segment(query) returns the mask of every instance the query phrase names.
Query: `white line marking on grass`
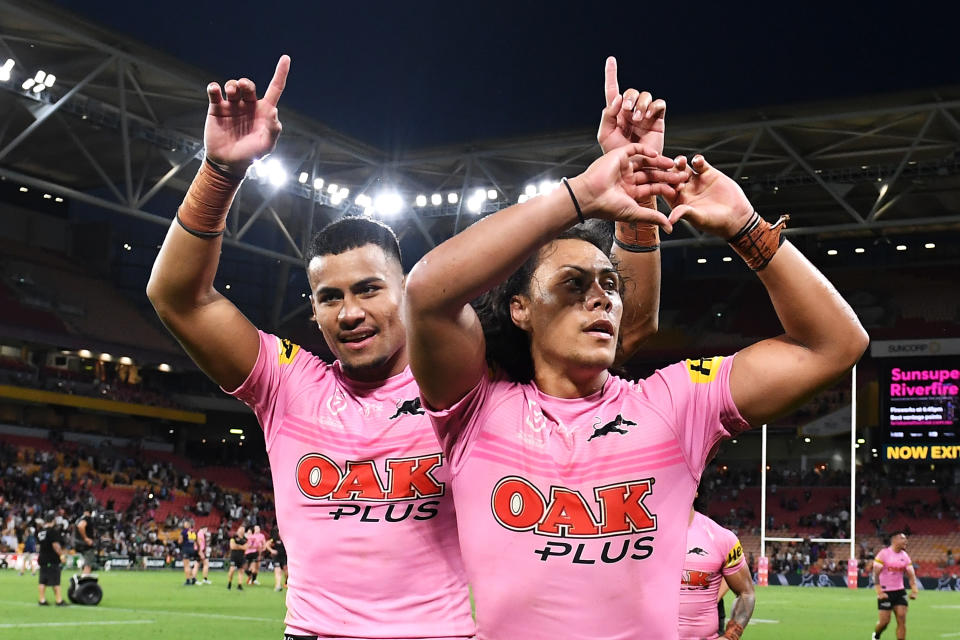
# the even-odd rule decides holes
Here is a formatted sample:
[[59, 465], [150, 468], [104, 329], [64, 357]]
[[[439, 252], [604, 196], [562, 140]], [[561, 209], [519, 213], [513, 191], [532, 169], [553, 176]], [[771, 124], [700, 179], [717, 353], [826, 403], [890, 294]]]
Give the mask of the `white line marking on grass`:
[[762, 623], [777, 624], [781, 621], [777, 620], [763, 619], [755, 618], [751, 618], [750, 621], [752, 623]]
[[[960, 609], [960, 605], [932, 605], [931, 609], [932, 608], [941, 609]], [[955, 635], [960, 635], [960, 634], [952, 634]]]
[[[267, 622], [283, 624], [283, 617], [271, 618], [244, 616], [238, 616], [225, 614], [182, 611], [126, 608], [103, 606], [99, 606], [95, 609], [101, 611], [105, 610], [134, 613], [139, 614], [148, 614], [201, 617], [205, 618], [228, 619], [247, 621]], [[0, 604], [8, 604], [35, 608], [37, 604], [18, 601], [0, 600]], [[74, 610], [87, 611], [93, 611], [93, 609], [80, 608], [78, 605]]]
[[6, 623], [0, 624], [0, 628], [16, 628], [39, 627], [56, 627], [79, 626], [116, 625], [141, 624], [153, 624], [155, 620], [117, 620], [111, 621], [56, 622], [28, 623]]
[[941, 637], [953, 637], [960, 636], [960, 633], [947, 633], [945, 634], [941, 634], [940, 638]]

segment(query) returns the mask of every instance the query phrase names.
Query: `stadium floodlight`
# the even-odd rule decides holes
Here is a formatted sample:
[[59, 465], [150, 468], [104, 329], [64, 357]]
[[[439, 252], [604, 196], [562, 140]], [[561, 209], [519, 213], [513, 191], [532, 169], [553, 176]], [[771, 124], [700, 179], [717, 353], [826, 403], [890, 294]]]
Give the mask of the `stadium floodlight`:
[[82, 358], [90, 358], [92, 357], [92, 353], [90, 350], [86, 349], [82, 349], [78, 350], [77, 355]]
[[863, 438], [858, 438], [857, 441], [858, 444], [865, 444], [866, 440]]
[[51, 199], [53, 195], [46, 193], [44, 195], [43, 193], [43, 198], [46, 199]]
[[539, 183], [538, 187], [538, 191], [541, 195], [549, 193], [552, 189], [550, 180], [544, 180]]
[[362, 193], [357, 195], [354, 201], [356, 205], [365, 209], [369, 207], [372, 203], [371, 197], [364, 193]]
[[63, 198], [61, 197], [56, 197], [54, 202], [61, 203], [63, 202]]
[[274, 158], [271, 158], [267, 161], [266, 166], [267, 176], [271, 184], [275, 186], [282, 186], [286, 181], [288, 176], [286, 171], [278, 160]]
[[835, 249], [831, 249], [827, 251], [827, 255], [832, 256], [834, 256], [838, 254], [838, 251]]
[[494, 189], [489, 189], [487, 192], [486, 196], [488, 200], [496, 200], [498, 195], [496, 190]]
[[447, 202], [450, 204], [456, 204], [458, 201], [459, 197], [457, 193], [455, 192], [450, 192], [447, 196]]
[[99, 357], [99, 360], [103, 362], [111, 362], [113, 359], [112, 355], [108, 353], [101, 353]]
[[903, 251], [907, 250], [907, 246], [902, 244], [896, 246], [896, 250], [899, 251]]
[[519, 195], [518, 199], [518, 203], [523, 204], [521, 203], [525, 203], [528, 200], [530, 196], [529, 196], [525, 193], [523, 193]]
[[811, 442], [811, 438], [809, 437], [805, 437], [804, 440], [805, 443], [809, 443]]
[[425, 207], [427, 203], [427, 199], [425, 195], [420, 194], [416, 196], [415, 203], [417, 207]]
[[432, 205], [437, 206], [442, 205], [442, 197], [440, 193], [435, 193], [431, 195], [430, 201]]
[[268, 170], [265, 162], [259, 159], [258, 159], [253, 162], [252, 168], [254, 176], [255, 177], [260, 179], [267, 178], [268, 174]]
[[331, 196], [331, 205], [335, 206], [339, 206], [342, 202], [344, 198], [341, 195], [339, 191]]
[[854, 252], [857, 254], [861, 254], [865, 252], [865, 249], [861, 247], [858, 247], [854, 249]]
[[34, 79], [32, 78], [28, 78], [22, 83], [21, 88], [24, 90], [30, 90], [36, 83]]
[[308, 173], [304, 171], [299, 174], [298, 181], [300, 184], [304, 184], [307, 182], [308, 178]]
[[15, 62], [12, 58], [6, 60], [4, 64], [0, 68], [0, 82], [6, 82], [10, 80], [11, 76], [11, 72]]
[[730, 262], [732, 261], [732, 257], [728, 256], [726, 256], [722, 258], [723, 263], [724, 262]]
[[321, 190], [324, 184], [324, 180], [323, 179], [318, 177], [314, 179], [313, 184], [314, 189], [318, 191]]
[[42, 70], [38, 70], [34, 78], [35, 82], [38, 83], [43, 83], [46, 77], [46, 72]]
[[336, 194], [339, 190], [339, 186], [335, 183], [330, 183], [327, 188], [327, 193], [331, 195], [332, 195]]
[[392, 191], [386, 191], [378, 194], [374, 199], [373, 207], [376, 212], [384, 216], [393, 216], [398, 214], [402, 210], [404, 205], [403, 200], [399, 193]]
[[473, 199], [481, 200], [485, 198], [486, 190], [483, 188], [477, 188], [472, 195]]
[[33, 93], [38, 94], [43, 91], [46, 87], [42, 83], [38, 83], [33, 86], [32, 91]]
[[935, 243], [929, 242], [924, 245], [924, 248], [928, 249], [932, 249], [936, 247]]
[[482, 198], [479, 198], [475, 195], [468, 200], [467, 199], [466, 205], [469, 212], [474, 213], [479, 213], [481, 209], [482, 202]]
[[29, 191], [29, 190], [27, 187], [23, 186], [22, 185], [19, 189], [20, 192], [25, 193]]
[[166, 363], [162, 363], [158, 365], [158, 370], [162, 372], [170, 372], [172, 369], [170, 365]]
[[703, 264], [707, 263], [707, 259], [705, 258], [698, 258], [697, 261], [698, 264]]
[[47, 88], [49, 88], [53, 86], [56, 80], [56, 76], [52, 74], [48, 74], [43, 83]]
[[341, 187], [338, 191], [337, 194], [338, 198], [342, 200], [346, 199], [349, 196], [350, 192], [349, 188], [345, 187]]
[[244, 433], [243, 429], [239, 428], [231, 428], [229, 431], [230, 434], [237, 435], [243, 435]]
[[533, 196], [537, 195], [537, 187], [532, 184], [527, 184], [524, 189], [524, 194], [529, 197], [533, 197]]
[[128, 356], [123, 356], [119, 358], [118, 362], [121, 364], [128, 365], [132, 365], [133, 363], [133, 359]]

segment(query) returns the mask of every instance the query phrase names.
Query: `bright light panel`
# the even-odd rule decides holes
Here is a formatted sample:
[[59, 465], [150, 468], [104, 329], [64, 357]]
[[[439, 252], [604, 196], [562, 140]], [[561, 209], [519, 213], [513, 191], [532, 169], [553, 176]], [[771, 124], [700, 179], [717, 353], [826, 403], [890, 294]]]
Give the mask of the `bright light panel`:
[[466, 204], [468, 211], [472, 213], [478, 213], [481, 208], [482, 199], [475, 196], [467, 200]]
[[162, 371], [163, 372], [169, 372], [172, 370], [170, 365], [165, 363], [162, 363], [158, 365], [158, 370]]
[[321, 178], [315, 178], [313, 182], [313, 185], [314, 189], [319, 191], [323, 186], [325, 181]]
[[307, 172], [301, 172], [298, 178], [298, 182], [301, 184], [305, 184], [307, 181], [309, 176], [308, 176]]
[[35, 80], [31, 78], [28, 78], [23, 82], [21, 86], [23, 90], [28, 90], [36, 84]]
[[366, 209], [366, 208], [370, 207], [372, 203], [371, 199], [367, 194], [362, 193], [357, 195], [354, 202], [358, 206]]
[[56, 76], [51, 74], [48, 74], [44, 81], [45, 86], [49, 88], [53, 86], [56, 80]]
[[435, 193], [431, 195], [430, 201], [432, 205], [437, 206], [442, 205], [442, 197], [440, 193]]
[[531, 197], [537, 195], [537, 188], [534, 184], [529, 184], [525, 186], [524, 193], [526, 196]]
[[331, 183], [330, 185], [329, 183], [327, 190], [328, 194], [333, 195], [337, 193], [339, 189], [339, 185], [335, 184], [336, 183]]
[[452, 192], [448, 193], [447, 198], [448, 203], [452, 204], [456, 204], [458, 201], [459, 197], [457, 193], [455, 192]]
[[267, 176], [270, 183], [276, 186], [282, 186], [286, 181], [288, 176], [286, 171], [278, 159], [272, 158], [267, 161], [266, 166]]
[[425, 195], [419, 193], [416, 197], [415, 203], [417, 207], [425, 207], [427, 203], [427, 199]]
[[402, 209], [404, 205], [402, 197], [396, 191], [386, 191], [378, 194], [374, 199], [374, 207], [375, 211], [384, 216], [393, 216], [398, 214]]
[[38, 70], [34, 78], [35, 82], [38, 83], [43, 83], [46, 77], [46, 72], [42, 70]]
[[341, 200], [346, 199], [349, 195], [350, 191], [348, 187], [342, 187], [338, 190], [337, 195]]
[[133, 364], [133, 359], [127, 356], [121, 356], [118, 361], [120, 364], [129, 365]]
[[488, 200], [496, 200], [497, 198], [497, 191], [494, 189], [489, 189], [487, 192], [486, 196]]

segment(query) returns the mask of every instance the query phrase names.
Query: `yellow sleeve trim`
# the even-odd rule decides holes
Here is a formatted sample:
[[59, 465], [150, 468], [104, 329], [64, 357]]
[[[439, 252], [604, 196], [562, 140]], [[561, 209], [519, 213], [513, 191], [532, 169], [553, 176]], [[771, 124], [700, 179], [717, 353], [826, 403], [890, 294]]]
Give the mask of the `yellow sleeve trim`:
[[711, 358], [687, 359], [686, 362], [687, 370], [692, 383], [708, 383], [714, 380], [719, 370], [723, 356], [715, 356]]
[[299, 345], [293, 343], [287, 339], [279, 339], [278, 343], [279, 359], [279, 365], [290, 364], [293, 360], [300, 349]]
[[738, 539], [734, 546], [728, 553], [726, 557], [726, 562], [724, 568], [731, 568], [737, 564], [743, 558], [743, 552], [742, 545]]

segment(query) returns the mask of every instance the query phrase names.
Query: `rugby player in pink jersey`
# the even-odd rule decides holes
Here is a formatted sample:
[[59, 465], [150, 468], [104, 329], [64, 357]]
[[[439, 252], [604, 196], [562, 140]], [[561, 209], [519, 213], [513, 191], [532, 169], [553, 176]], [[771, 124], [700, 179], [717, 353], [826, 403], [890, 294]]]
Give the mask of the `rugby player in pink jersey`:
[[[680, 596], [679, 636], [681, 640], [712, 640], [716, 638], [738, 638], [748, 623], [753, 612], [755, 601], [753, 581], [740, 542], [734, 533], [722, 527], [707, 516], [691, 509], [681, 581]], [[722, 584], [726, 584], [737, 596], [729, 621], [724, 630], [718, 629], [717, 607]]]
[[[679, 576], [682, 571], [688, 518], [697, 484], [710, 453], [722, 439], [783, 414], [852, 368], [869, 341], [856, 316], [826, 279], [788, 242], [781, 243], [781, 226], [762, 222], [737, 184], [698, 156], [675, 164], [639, 143], [611, 150], [582, 173], [551, 192], [490, 215], [428, 253], [408, 275], [406, 295], [408, 350], [424, 403], [438, 431], [451, 477], [463, 558], [475, 599], [479, 638], [502, 640], [678, 638]], [[667, 232], [683, 216], [698, 230], [727, 239], [759, 274], [786, 333], [753, 345], [730, 357], [699, 358], [677, 363], [634, 383], [611, 375], [623, 310], [620, 277], [589, 223], [576, 226], [579, 216], [658, 224]], [[662, 194], [674, 207], [669, 218], [637, 203]], [[681, 188], [665, 182], [677, 171], [691, 177]]]
[[265, 535], [262, 532], [260, 525], [254, 525], [252, 533], [248, 537], [248, 548], [246, 556], [247, 566], [247, 585], [259, 585], [258, 576], [261, 555], [265, 547], [266, 541]]
[[890, 621], [891, 611], [895, 614], [897, 623], [896, 636], [898, 640], [904, 640], [906, 633], [906, 619], [908, 608], [908, 601], [903, 579], [905, 572], [911, 585], [909, 599], [916, 599], [918, 592], [917, 580], [910, 556], [906, 553], [907, 536], [901, 532], [892, 536], [890, 545], [879, 552], [874, 560], [873, 575], [878, 601], [879, 618], [872, 636], [872, 640], [878, 640]]
[[198, 564], [194, 566], [193, 577], [194, 581], [196, 581], [198, 570], [198, 566], [202, 567], [202, 580], [200, 584], [205, 585], [212, 584], [208, 577], [209, 573], [209, 557], [210, 553], [209, 546], [209, 531], [207, 526], [203, 526], [197, 532], [197, 538]]
[[[435, 432], [420, 405], [419, 390], [407, 365], [406, 338], [400, 311], [404, 279], [396, 236], [384, 224], [350, 217], [331, 224], [313, 238], [306, 256], [315, 319], [336, 361], [329, 365], [292, 343], [256, 329], [237, 308], [213, 288], [227, 210], [251, 161], [272, 151], [281, 130], [276, 108], [290, 64], [284, 55], [264, 97], [258, 101], [254, 84], [246, 78], [208, 86], [209, 108], [205, 132], [206, 159], [168, 233], [151, 275], [147, 293], [162, 320], [209, 377], [253, 408], [263, 429], [272, 474], [278, 524], [283, 530], [290, 571], [287, 594], [286, 634], [291, 637], [356, 638], [465, 638], [475, 633], [460, 554], [448, 473]], [[633, 312], [632, 329], [648, 334], [654, 324], [660, 271], [655, 278], [638, 278], [636, 290], [641, 312]], [[649, 251], [624, 258], [632, 264], [660, 263]]]

